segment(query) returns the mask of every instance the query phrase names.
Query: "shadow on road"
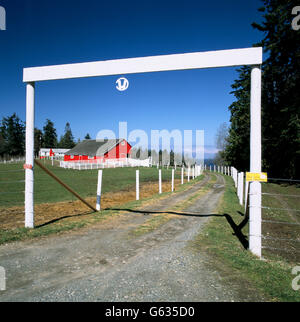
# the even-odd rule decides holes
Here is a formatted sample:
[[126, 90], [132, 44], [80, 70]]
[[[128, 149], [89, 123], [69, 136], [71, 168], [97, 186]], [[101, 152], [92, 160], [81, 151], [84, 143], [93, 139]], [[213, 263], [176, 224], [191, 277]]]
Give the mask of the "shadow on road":
[[247, 238], [242, 232], [242, 230], [248, 222], [250, 217], [246, 216], [245, 217], [241, 223], [237, 225], [229, 214], [208, 214], [190, 213], [171, 211], [152, 211], [140, 210], [126, 209], [110, 208], [110, 210], [117, 211], [125, 211], [131, 213], [137, 213], [145, 215], [158, 214], [169, 214], [181, 216], [194, 217], [224, 217], [232, 229], [233, 231], [233, 235], [237, 237], [240, 242], [245, 249], [248, 249], [249, 245], [248, 239]]
[[[169, 211], [155, 211], [137, 210], [122, 208], [107, 208], [106, 210], [118, 211], [141, 214], [145, 215], [158, 214], [170, 214], [179, 216], [192, 217], [224, 217], [230, 226], [233, 231], [233, 235], [237, 237], [240, 242], [245, 249], [248, 249], [249, 245], [248, 239], [242, 232], [242, 230], [248, 222], [249, 218], [247, 215], [240, 224], [236, 224], [233, 219], [229, 214], [205, 214], [193, 213], [189, 212], [187, 213], [183, 212]], [[62, 220], [68, 218], [85, 216], [94, 212], [86, 212], [84, 213], [64, 216], [50, 221], [37, 226], [35, 228], [40, 228], [48, 225]]]
[[88, 212], [80, 213], [79, 214], [67, 215], [57, 218], [54, 219], [44, 223], [36, 226], [35, 228], [40, 228], [54, 223], [60, 221], [64, 219], [70, 218], [74, 218], [74, 217], [78, 218], [79, 217], [88, 215], [93, 213], [95, 212], [89, 211]]

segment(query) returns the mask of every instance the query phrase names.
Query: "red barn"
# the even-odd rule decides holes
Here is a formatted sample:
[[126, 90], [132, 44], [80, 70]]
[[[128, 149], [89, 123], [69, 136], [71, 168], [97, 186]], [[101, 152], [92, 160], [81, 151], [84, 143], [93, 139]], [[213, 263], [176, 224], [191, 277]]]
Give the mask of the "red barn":
[[77, 161], [102, 162], [108, 159], [121, 159], [128, 158], [130, 154], [131, 146], [125, 139], [107, 139], [105, 140], [85, 140], [77, 145], [72, 149], [67, 152], [64, 157], [64, 161]]

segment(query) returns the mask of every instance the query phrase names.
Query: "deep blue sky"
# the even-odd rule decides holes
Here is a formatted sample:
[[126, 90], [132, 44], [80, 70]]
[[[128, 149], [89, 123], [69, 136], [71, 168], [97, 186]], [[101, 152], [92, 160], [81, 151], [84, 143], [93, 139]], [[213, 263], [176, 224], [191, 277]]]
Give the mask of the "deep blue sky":
[[[253, 21], [259, 22], [262, 18], [257, 10], [263, 3], [259, 0], [244, 1], [240, 0], [217, 0], [213, 1], [191, 0], [180, 1], [172, 0], [133, 1], [72, 0], [0, 0], [0, 5], [6, 9], [7, 19], [7, 31], [0, 31], [0, 117], [7, 116], [15, 112], [25, 121], [25, 86], [22, 82], [22, 68], [28, 67], [113, 59], [168, 54], [250, 47], [264, 36], [250, 26]], [[237, 75], [235, 68], [214, 69], [125, 75], [131, 84], [126, 92], [118, 92], [114, 86], [118, 76], [43, 82], [36, 84], [36, 126], [42, 128], [47, 117], [53, 121], [59, 136], [63, 134], [66, 121], [70, 122], [73, 133], [76, 139], [84, 137], [87, 132], [95, 138], [98, 131], [104, 129], [117, 130], [119, 121], [128, 121], [128, 130], [141, 129], [148, 132], [153, 129], [205, 130], [205, 145], [213, 147], [216, 130], [222, 122], [229, 122], [230, 115], [228, 107], [234, 99], [230, 87]]]

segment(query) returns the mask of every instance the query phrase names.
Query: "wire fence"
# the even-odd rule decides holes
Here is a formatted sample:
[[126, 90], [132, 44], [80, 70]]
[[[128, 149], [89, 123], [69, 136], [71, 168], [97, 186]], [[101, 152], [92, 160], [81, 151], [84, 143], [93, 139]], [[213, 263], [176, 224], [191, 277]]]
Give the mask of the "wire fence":
[[300, 258], [300, 250], [299, 252], [300, 238], [300, 180], [277, 178], [268, 178], [268, 182], [262, 184], [262, 235], [260, 236], [262, 239], [262, 253], [264, 257], [279, 257], [292, 262], [299, 262]]
[[[262, 217], [261, 224], [261, 235], [249, 235], [249, 239], [257, 237], [262, 240], [262, 257], [276, 257], [283, 258], [294, 263], [300, 261], [299, 243], [300, 241], [300, 180], [280, 178], [268, 178], [266, 182], [262, 182], [261, 203], [261, 211]], [[249, 192], [249, 182], [245, 182], [245, 176], [243, 172], [238, 172], [233, 166], [231, 169], [231, 175], [234, 181], [238, 197], [240, 204], [245, 206], [245, 210], [252, 207], [248, 202], [250, 197], [257, 194]]]

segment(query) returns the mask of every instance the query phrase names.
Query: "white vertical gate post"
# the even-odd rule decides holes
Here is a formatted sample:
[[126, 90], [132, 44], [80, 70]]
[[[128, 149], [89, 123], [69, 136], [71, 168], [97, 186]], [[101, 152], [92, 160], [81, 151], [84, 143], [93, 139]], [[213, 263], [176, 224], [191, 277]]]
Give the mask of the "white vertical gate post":
[[174, 189], [174, 169], [172, 169], [172, 179], [171, 190], [173, 193]]
[[[251, 84], [250, 121], [251, 126], [250, 129], [250, 172], [259, 173], [261, 172], [261, 70], [257, 67], [253, 67], [251, 73]], [[261, 258], [261, 183], [257, 181], [250, 183], [250, 195], [249, 202], [250, 200], [249, 219], [249, 248], [251, 252]]]
[[25, 228], [34, 228], [34, 118], [35, 96], [35, 83], [27, 83], [26, 88], [26, 163], [27, 167], [25, 171]]
[[139, 200], [139, 170], [136, 170], [136, 200]]
[[240, 174], [238, 171], [237, 178], [237, 194], [239, 201], [240, 199]]
[[242, 172], [238, 173], [238, 196], [240, 204], [241, 205], [243, 205], [243, 201], [244, 191], [243, 193], [244, 187], [244, 174], [245, 173]]
[[188, 167], [188, 174], [187, 172], [188, 179], [188, 183], [190, 180], [190, 167]]
[[182, 164], [181, 173], [181, 184], [185, 183], [184, 182], [184, 167]]
[[162, 182], [161, 169], [159, 169], [159, 194], [163, 193], [162, 192]]
[[98, 176], [97, 191], [96, 208], [97, 211], [100, 211], [101, 209], [101, 200], [102, 184], [102, 174], [103, 170], [98, 170]]
[[246, 214], [248, 203], [248, 197], [249, 185], [249, 181], [248, 183], [245, 179], [245, 191], [244, 198], [245, 212]]

